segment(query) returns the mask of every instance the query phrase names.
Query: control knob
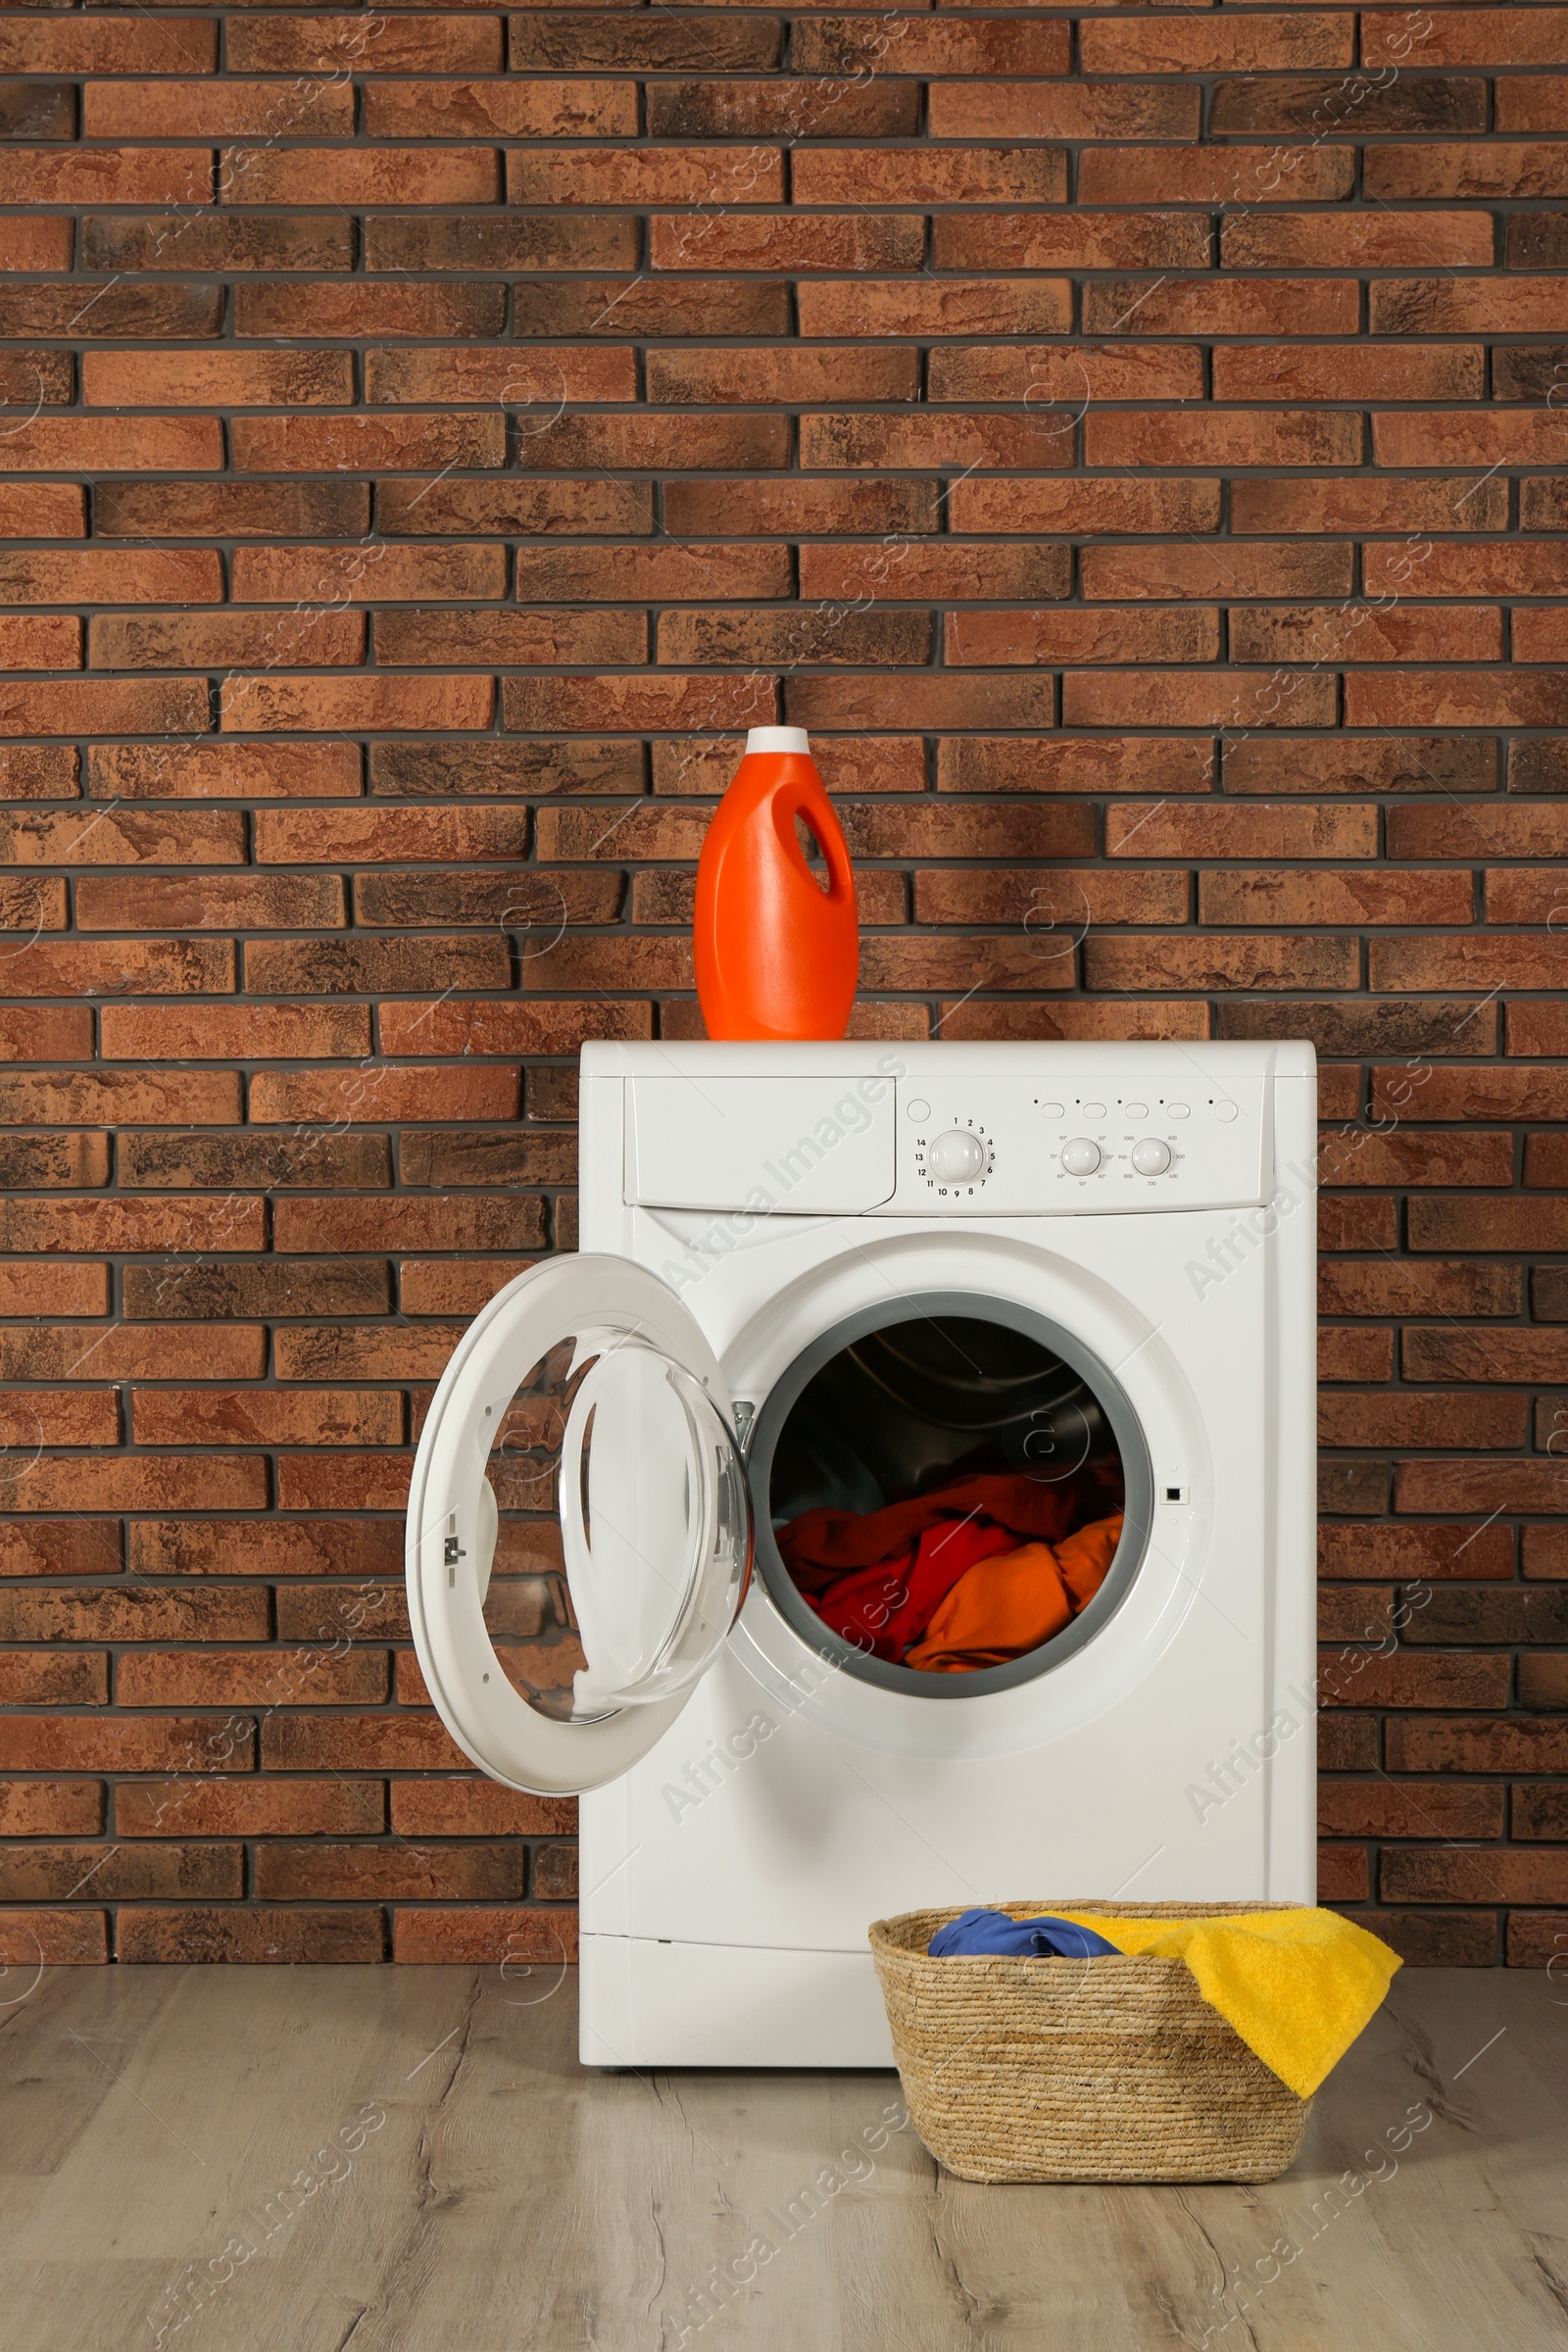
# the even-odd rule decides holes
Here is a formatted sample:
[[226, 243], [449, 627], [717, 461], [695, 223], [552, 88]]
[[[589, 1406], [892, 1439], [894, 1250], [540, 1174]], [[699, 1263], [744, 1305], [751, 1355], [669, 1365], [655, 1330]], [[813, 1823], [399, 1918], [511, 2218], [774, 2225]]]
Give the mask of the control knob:
[[984, 1172], [986, 1160], [985, 1147], [975, 1135], [960, 1129], [952, 1129], [937, 1137], [928, 1149], [926, 1164], [928, 1175], [943, 1185], [971, 1183]]
[[1163, 1140], [1149, 1138], [1136, 1143], [1130, 1155], [1133, 1168], [1142, 1176], [1152, 1177], [1164, 1173], [1171, 1165], [1173, 1155], [1170, 1148]]
[[1081, 1177], [1093, 1174], [1101, 1167], [1102, 1156], [1101, 1149], [1093, 1140], [1081, 1137], [1069, 1141], [1062, 1149], [1060, 1155], [1061, 1166], [1068, 1175]]

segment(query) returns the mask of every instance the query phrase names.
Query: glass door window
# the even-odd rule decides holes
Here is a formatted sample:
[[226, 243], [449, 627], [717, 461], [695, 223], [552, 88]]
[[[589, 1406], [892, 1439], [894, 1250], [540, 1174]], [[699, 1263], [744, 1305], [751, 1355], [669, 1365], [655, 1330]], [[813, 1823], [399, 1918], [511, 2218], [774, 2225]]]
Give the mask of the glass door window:
[[[430, 1699], [465, 1751], [496, 1779], [543, 1793], [582, 1789], [616, 1776], [660, 1738], [727, 1639], [747, 1588], [753, 1542], [749, 1492], [718, 1366], [693, 1318], [659, 1279], [617, 1258], [579, 1256], [534, 1267], [498, 1295], [462, 1339], [433, 1399], [416, 1463], [407, 1529], [410, 1616]], [[559, 1595], [553, 1623], [541, 1622], [537, 1578], [543, 1569]]]

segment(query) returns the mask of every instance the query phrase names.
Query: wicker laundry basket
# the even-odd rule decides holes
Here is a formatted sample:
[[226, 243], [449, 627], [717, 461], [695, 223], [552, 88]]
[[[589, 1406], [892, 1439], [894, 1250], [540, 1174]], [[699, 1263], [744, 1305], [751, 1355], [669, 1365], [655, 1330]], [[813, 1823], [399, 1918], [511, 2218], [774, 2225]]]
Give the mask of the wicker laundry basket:
[[[1298, 2153], [1311, 2102], [1298, 2097], [1202, 1998], [1184, 1960], [1147, 1956], [931, 1958], [925, 1947], [961, 1906], [909, 1913], [872, 1925], [869, 1935], [910, 2119], [930, 2151], [956, 2176], [976, 2181], [1262, 2181], [1284, 2173]], [[1064, 1899], [998, 1905], [1015, 1919], [1050, 1913], [1181, 1919], [1294, 1907], [1263, 1904], [1111, 1903]]]

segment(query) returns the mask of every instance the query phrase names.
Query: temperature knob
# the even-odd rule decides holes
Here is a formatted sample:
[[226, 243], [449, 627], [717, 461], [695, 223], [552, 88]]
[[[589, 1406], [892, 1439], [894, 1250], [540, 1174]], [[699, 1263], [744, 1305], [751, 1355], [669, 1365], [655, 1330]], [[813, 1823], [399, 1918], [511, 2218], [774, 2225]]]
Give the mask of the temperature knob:
[[954, 1128], [937, 1137], [930, 1147], [927, 1155], [927, 1173], [941, 1184], [958, 1184], [972, 1182], [984, 1172], [986, 1157], [984, 1146], [976, 1136], [963, 1130]]
[[1100, 1147], [1089, 1138], [1077, 1138], [1070, 1141], [1063, 1147], [1060, 1156], [1061, 1166], [1068, 1175], [1081, 1177], [1091, 1175], [1101, 1167], [1102, 1155]]
[[1139, 1174], [1150, 1177], [1160, 1175], [1170, 1167], [1173, 1155], [1170, 1147], [1161, 1140], [1151, 1138], [1140, 1141], [1134, 1147], [1131, 1153], [1131, 1164]]

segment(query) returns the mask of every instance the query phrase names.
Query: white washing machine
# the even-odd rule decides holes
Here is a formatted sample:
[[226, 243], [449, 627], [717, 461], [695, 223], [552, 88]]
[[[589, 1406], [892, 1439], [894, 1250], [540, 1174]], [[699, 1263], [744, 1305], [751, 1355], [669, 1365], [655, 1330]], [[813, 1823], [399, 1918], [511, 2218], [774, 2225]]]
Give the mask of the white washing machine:
[[[1314, 1899], [1314, 1055], [1305, 1044], [649, 1044], [583, 1049], [581, 1255], [548, 1261], [511, 1283], [469, 1327], [439, 1385], [418, 1450], [407, 1526], [410, 1616], [428, 1691], [455, 1740], [482, 1770], [516, 1789], [581, 1792], [581, 2056], [594, 2065], [888, 2066], [892, 2050], [865, 1940], [872, 1919], [907, 1908], [1011, 1899]], [[814, 1510], [864, 1515], [964, 1477], [996, 1475], [1112, 1496], [1122, 1529], [1102, 1587], [1054, 1640], [967, 1671], [921, 1672], [856, 1628], [834, 1632], [787, 1566], [778, 1537]], [[578, 1632], [541, 1643], [518, 1575], [564, 1556]]]

